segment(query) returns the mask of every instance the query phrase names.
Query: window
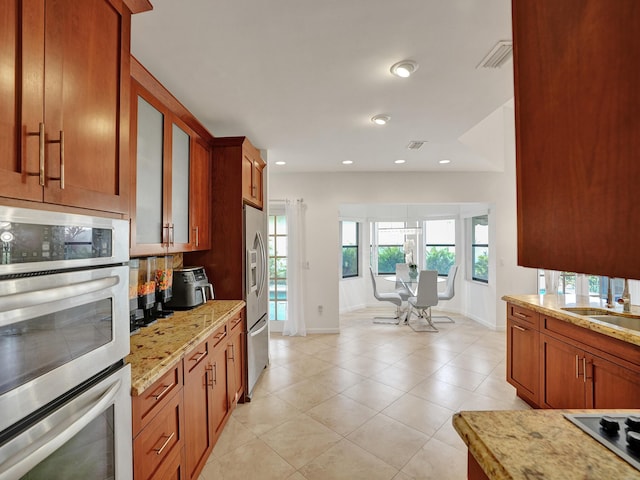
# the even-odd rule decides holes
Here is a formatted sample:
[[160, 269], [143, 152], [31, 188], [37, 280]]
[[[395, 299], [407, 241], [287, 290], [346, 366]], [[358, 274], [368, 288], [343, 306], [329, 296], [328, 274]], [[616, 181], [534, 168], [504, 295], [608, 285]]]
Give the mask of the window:
[[350, 221], [342, 221], [341, 224], [342, 260], [342, 278], [358, 277], [359, 273], [359, 226], [358, 222]]
[[488, 283], [488, 261], [489, 257], [488, 244], [489, 240], [488, 221], [488, 215], [472, 217], [471, 221], [472, 233], [472, 279], [478, 281]]
[[396, 263], [414, 262], [412, 259], [405, 259], [405, 251], [404, 246], [407, 241], [405, 237], [405, 222], [377, 222], [373, 224], [374, 230], [374, 246], [372, 251], [377, 259], [377, 273], [391, 275], [395, 274], [395, 267]]
[[286, 215], [269, 215], [269, 227], [268, 231], [269, 243], [269, 319], [272, 320], [282, 321], [286, 320], [287, 310], [287, 225]]
[[427, 220], [424, 225], [425, 233], [425, 265], [427, 270], [437, 270], [439, 276], [447, 276], [449, 270], [455, 263], [455, 219], [447, 219], [445, 220]]

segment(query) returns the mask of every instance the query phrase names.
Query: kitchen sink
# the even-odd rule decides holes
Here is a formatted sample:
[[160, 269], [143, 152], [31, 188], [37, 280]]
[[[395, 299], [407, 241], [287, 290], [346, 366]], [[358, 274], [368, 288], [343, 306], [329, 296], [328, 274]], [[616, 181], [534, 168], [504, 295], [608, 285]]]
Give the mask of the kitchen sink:
[[604, 309], [585, 307], [567, 307], [561, 309], [569, 312], [614, 325], [633, 330], [640, 331], [640, 316], [627, 313], [618, 312], [614, 312]]
[[633, 317], [628, 317], [617, 315], [606, 314], [604, 315], [589, 315], [590, 318], [625, 328], [640, 331], [640, 319]]

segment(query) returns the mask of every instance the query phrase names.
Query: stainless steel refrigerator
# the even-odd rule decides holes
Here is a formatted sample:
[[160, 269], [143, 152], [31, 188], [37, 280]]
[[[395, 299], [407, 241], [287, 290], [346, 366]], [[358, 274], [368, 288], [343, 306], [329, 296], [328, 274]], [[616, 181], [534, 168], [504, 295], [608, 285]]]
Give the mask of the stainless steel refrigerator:
[[266, 241], [267, 220], [265, 212], [249, 206], [244, 205], [244, 220], [246, 263], [245, 279], [246, 283], [247, 341], [248, 397], [251, 398], [256, 383], [268, 362], [268, 350], [269, 334], [267, 310], [268, 306], [268, 257]]

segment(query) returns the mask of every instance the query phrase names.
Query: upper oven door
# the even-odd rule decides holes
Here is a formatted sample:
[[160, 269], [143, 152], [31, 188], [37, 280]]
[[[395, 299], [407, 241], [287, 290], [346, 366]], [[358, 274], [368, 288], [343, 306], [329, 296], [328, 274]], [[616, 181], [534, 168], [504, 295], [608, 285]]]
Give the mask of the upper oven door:
[[129, 223], [124, 220], [0, 206], [0, 277], [13, 274], [100, 266], [127, 262], [129, 258]]
[[114, 266], [46, 275], [0, 280], [0, 383], [0, 431], [126, 356], [129, 352], [128, 305], [128, 266]]

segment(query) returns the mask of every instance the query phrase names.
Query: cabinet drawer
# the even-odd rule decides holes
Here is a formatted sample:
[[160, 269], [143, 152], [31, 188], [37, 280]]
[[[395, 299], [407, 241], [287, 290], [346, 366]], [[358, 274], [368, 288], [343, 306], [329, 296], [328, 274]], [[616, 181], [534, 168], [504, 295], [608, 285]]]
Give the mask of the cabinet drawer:
[[555, 337], [573, 344], [581, 348], [585, 348], [596, 353], [604, 358], [610, 358], [610, 356], [614, 356], [640, 366], [640, 347], [590, 330], [555, 318], [543, 315], [541, 321], [541, 326], [543, 331]]
[[209, 338], [196, 346], [195, 348], [185, 355], [184, 362], [185, 374], [187, 374], [195, 369], [199, 365], [210, 357], [211, 348]]
[[182, 388], [182, 362], [177, 362], [168, 372], [155, 382], [140, 395], [132, 397], [133, 436], [135, 437], [149, 422], [168, 401], [171, 396], [178, 390]]
[[176, 449], [181, 451], [183, 444], [183, 425], [184, 421], [182, 401], [182, 391], [178, 391], [170, 398], [168, 402], [134, 440], [133, 444], [134, 464], [134, 472], [135, 480], [147, 480], [155, 477], [155, 473], [161, 466], [164, 460], [172, 455]]
[[237, 313], [234, 317], [229, 320], [229, 325], [230, 335], [231, 335], [235, 334], [238, 330], [243, 331], [244, 331], [243, 324], [243, 313], [242, 311]]
[[507, 306], [507, 313], [508, 317], [518, 322], [522, 322], [530, 325], [533, 329], [539, 330], [539, 315], [537, 312], [509, 303]]
[[210, 336], [210, 340], [213, 348], [217, 347], [221, 342], [226, 339], [227, 335], [228, 335], [227, 324], [225, 324], [220, 327]]

